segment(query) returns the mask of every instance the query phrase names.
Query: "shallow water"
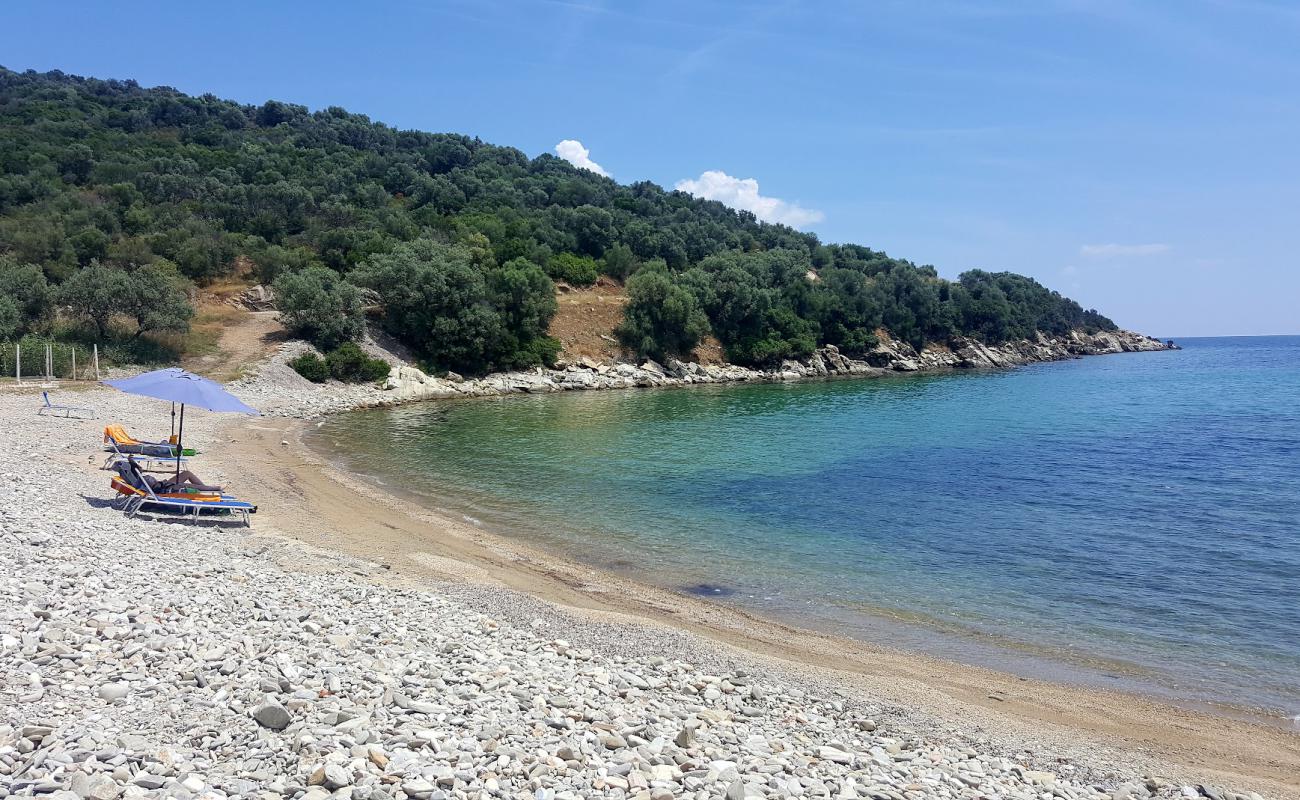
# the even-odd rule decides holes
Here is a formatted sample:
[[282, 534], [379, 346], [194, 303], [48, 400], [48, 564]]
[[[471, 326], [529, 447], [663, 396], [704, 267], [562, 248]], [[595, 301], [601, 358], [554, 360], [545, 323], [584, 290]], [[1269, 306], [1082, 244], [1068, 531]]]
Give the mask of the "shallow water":
[[998, 372], [906, 378], [508, 397], [357, 412], [330, 419], [311, 441], [350, 469], [507, 534], [546, 544], [594, 564], [807, 625], [1024, 673], [1139, 689], [1184, 700], [1227, 702], [1294, 716], [1300, 711], [1300, 337], [1183, 339], [1184, 351], [1107, 356]]

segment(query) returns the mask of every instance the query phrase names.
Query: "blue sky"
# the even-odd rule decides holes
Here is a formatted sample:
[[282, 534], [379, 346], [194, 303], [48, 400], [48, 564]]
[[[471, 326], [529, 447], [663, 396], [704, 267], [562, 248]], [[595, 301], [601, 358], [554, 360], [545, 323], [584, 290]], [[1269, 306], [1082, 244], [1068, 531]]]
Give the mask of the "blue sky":
[[1120, 324], [1162, 336], [1300, 332], [1300, 4], [1261, 0], [1149, 2], [736, 2], [557, 2], [331, 3], [54, 3], [9, 0], [0, 34], [0, 65], [126, 79], [256, 103], [273, 97], [317, 108], [335, 104], [400, 127], [469, 133], [537, 155], [568, 139], [581, 143], [595, 163], [621, 181], [648, 179], [754, 207], [814, 231], [827, 241], [855, 241], [937, 268], [950, 277], [969, 267], [1020, 271], [1113, 316]]

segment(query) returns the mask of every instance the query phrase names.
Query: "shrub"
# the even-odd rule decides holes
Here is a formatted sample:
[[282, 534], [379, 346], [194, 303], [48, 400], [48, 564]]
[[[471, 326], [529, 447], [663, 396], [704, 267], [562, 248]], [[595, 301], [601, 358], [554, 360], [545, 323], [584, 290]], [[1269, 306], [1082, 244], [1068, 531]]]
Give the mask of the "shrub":
[[708, 320], [695, 295], [685, 287], [677, 284], [667, 272], [655, 269], [644, 269], [634, 274], [627, 283], [628, 300], [624, 313], [624, 319], [616, 331], [623, 344], [633, 350], [641, 357], [648, 357], [660, 360], [666, 355], [687, 356], [709, 331]]
[[616, 243], [606, 251], [602, 260], [602, 271], [606, 274], [621, 281], [626, 279], [635, 271], [637, 264], [633, 253], [629, 247], [621, 243]]
[[330, 350], [359, 337], [364, 329], [364, 316], [360, 289], [344, 281], [334, 270], [321, 266], [312, 266], [299, 272], [287, 273], [277, 278], [273, 285], [282, 321], [291, 333], [307, 340], [322, 350]]
[[8, 340], [16, 334], [22, 321], [21, 315], [17, 304], [7, 296], [0, 295], [0, 340]]
[[594, 284], [599, 276], [598, 264], [594, 259], [569, 253], [562, 253], [549, 259], [546, 266], [547, 274], [554, 280], [566, 282], [573, 285], [584, 286]]
[[511, 353], [501, 359], [496, 366], [505, 370], [526, 369], [538, 366], [553, 367], [563, 345], [558, 339], [548, 336], [539, 336], [516, 346]]
[[384, 328], [416, 348], [437, 371], [450, 370], [477, 375], [495, 368], [537, 364], [553, 347], [541, 340], [556, 310], [553, 284], [536, 264], [519, 257], [500, 267], [492, 267], [469, 248], [426, 240], [418, 240], [395, 247], [391, 253], [374, 256], [353, 274], [355, 281], [376, 291], [382, 304]]
[[10, 256], [0, 256], [0, 297], [9, 300], [13, 308], [13, 330], [9, 333], [28, 332], [40, 327], [49, 318], [52, 307], [52, 294], [44, 274], [39, 266], [32, 264], [20, 264]]
[[306, 352], [288, 362], [288, 365], [300, 375], [313, 383], [324, 383], [330, 376], [330, 370], [325, 361], [314, 353]]
[[337, 380], [347, 383], [372, 383], [384, 379], [389, 374], [390, 368], [387, 362], [382, 359], [369, 357], [356, 343], [346, 342], [325, 356], [329, 374]]

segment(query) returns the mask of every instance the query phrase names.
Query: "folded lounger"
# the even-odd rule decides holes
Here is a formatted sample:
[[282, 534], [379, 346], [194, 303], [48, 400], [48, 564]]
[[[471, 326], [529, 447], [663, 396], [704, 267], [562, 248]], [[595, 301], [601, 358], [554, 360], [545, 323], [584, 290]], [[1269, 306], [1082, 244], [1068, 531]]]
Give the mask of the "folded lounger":
[[43, 405], [39, 407], [36, 414], [43, 415], [83, 418], [92, 419], [96, 416], [94, 410], [89, 408], [52, 404], [47, 392], [42, 391]]
[[[256, 512], [257, 506], [220, 492], [196, 489], [159, 493], [154, 490], [139, 471], [138, 466], [126, 462], [118, 465], [119, 475], [111, 479], [110, 486], [121, 495], [119, 499], [127, 516], [132, 517], [145, 506], [179, 511], [183, 515], [192, 514], [196, 523], [201, 513], [227, 513], [241, 515], [246, 526], [251, 527], [250, 514]], [[133, 477], [131, 467], [135, 468]]]

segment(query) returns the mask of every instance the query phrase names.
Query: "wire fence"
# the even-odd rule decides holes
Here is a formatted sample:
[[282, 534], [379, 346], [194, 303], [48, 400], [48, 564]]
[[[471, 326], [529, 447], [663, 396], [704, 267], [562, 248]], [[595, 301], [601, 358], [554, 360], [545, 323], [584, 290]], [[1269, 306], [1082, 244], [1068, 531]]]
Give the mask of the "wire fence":
[[25, 337], [18, 341], [0, 341], [0, 379], [15, 379], [25, 382], [40, 382], [56, 380], [98, 380], [101, 360], [106, 354], [96, 345], [87, 346], [32, 337]]

